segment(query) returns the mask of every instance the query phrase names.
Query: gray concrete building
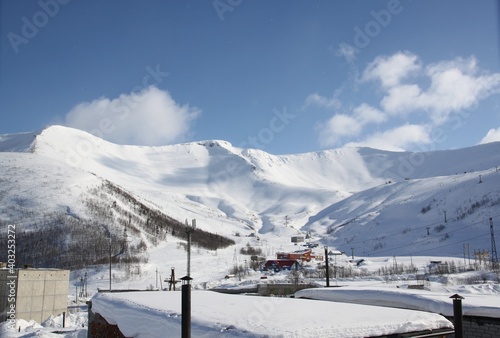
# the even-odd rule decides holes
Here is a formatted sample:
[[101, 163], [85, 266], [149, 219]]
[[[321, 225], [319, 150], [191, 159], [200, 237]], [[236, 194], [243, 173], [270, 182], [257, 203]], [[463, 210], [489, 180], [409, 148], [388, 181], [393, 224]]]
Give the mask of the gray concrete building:
[[[41, 323], [52, 315], [58, 315], [66, 311], [68, 300], [69, 279], [70, 271], [57, 269], [42, 269], [29, 268], [25, 269], [17, 269], [13, 271], [6, 269], [0, 269], [0, 322], [10, 319], [15, 315], [15, 319], [34, 320], [39, 323]], [[16, 311], [13, 315], [13, 307]]]

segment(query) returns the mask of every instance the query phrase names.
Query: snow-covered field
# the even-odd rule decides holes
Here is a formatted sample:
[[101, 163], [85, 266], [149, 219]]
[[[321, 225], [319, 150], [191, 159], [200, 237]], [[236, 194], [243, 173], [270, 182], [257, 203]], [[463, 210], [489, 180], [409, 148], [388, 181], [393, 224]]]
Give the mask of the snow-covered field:
[[[193, 255], [194, 289], [192, 293], [192, 317], [193, 337], [260, 337], [266, 335], [273, 337], [357, 337], [395, 332], [417, 331], [435, 327], [446, 327], [447, 319], [437, 314], [452, 315], [452, 301], [449, 297], [457, 293], [464, 297], [463, 304], [464, 314], [500, 318], [500, 284], [491, 280], [484, 283], [462, 284], [462, 280], [481, 279], [495, 279], [494, 274], [482, 272], [470, 272], [430, 277], [435, 281], [426, 281], [424, 290], [411, 290], [407, 286], [418, 284], [414, 275], [403, 275], [384, 277], [378, 276], [330, 279], [331, 288], [321, 288], [308, 289], [297, 292], [296, 299], [222, 294], [202, 289], [206, 288], [245, 288], [257, 283], [289, 282], [289, 273], [254, 273], [250, 275], [228, 279], [217, 277], [209, 265], [197, 261], [199, 253]], [[181, 318], [181, 294], [178, 286], [177, 291], [155, 291], [124, 293], [101, 293], [92, 298], [94, 311], [104, 315], [110, 323], [117, 324], [123, 332], [132, 337], [163, 337], [162, 332], [168, 332], [179, 337]], [[35, 323], [18, 322], [22, 332], [8, 331], [5, 323], [0, 326], [0, 330], [8, 337], [85, 337], [87, 329], [87, 314], [81, 313], [67, 315], [65, 333], [61, 333], [62, 317], [52, 318], [41, 326]], [[130, 280], [114, 281], [113, 289], [137, 288], [144, 290], [155, 285], [156, 272], [145, 266], [143, 276]], [[98, 288], [108, 288], [107, 271], [105, 270], [89, 278], [89, 292], [93, 295]], [[373, 271], [392, 263], [392, 257], [373, 259], [366, 258], [368, 271]], [[433, 257], [413, 257], [411, 261], [418, 266]], [[325, 278], [304, 279], [304, 281], [324, 285]], [[406, 259], [400, 258], [400, 264], [410, 264]], [[70, 294], [69, 300], [72, 304], [76, 298]], [[185, 263], [185, 257], [178, 257], [180, 263]], [[229, 258], [232, 253], [218, 253]], [[318, 300], [302, 300], [297, 297], [304, 297]], [[260, 277], [264, 275], [268, 278], [264, 281]]]

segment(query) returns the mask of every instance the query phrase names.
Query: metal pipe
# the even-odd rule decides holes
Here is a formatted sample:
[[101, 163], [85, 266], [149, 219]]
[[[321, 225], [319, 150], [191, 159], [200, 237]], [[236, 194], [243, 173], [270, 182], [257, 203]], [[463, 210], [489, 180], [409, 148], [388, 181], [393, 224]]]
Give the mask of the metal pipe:
[[462, 305], [462, 301], [463, 297], [457, 294], [455, 294], [450, 297], [451, 299], [452, 297], [453, 301], [454, 321], [455, 337], [458, 338], [464, 338], [463, 327]]
[[181, 278], [182, 282], [181, 291], [182, 308], [181, 319], [181, 329], [182, 333], [181, 334], [182, 338], [190, 338], [191, 336], [191, 278], [188, 276], [184, 276], [186, 277]]

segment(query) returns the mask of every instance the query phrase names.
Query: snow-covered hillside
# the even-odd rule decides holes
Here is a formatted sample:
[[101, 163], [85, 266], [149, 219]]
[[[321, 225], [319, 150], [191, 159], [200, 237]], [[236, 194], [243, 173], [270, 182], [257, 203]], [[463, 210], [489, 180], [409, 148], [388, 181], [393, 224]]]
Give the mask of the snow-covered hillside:
[[500, 143], [493, 143], [462, 149], [421, 153], [390, 152], [367, 148], [346, 148], [291, 155], [273, 155], [259, 150], [234, 147], [227, 142], [214, 140], [155, 147], [116, 145], [81, 131], [61, 126], [51, 126], [39, 132], [0, 136], [1, 196], [1, 222], [14, 222], [52, 211], [63, 211], [75, 217], [90, 217], [82, 204], [82, 197], [104, 182], [110, 182], [140, 201], [179, 221], [196, 218], [199, 228], [226, 236], [257, 234], [270, 241], [308, 231], [328, 244], [348, 252], [352, 250], [361, 255], [396, 255], [412, 254], [461, 256], [463, 243], [468, 243], [475, 249], [489, 249], [489, 217], [498, 220], [495, 210], [500, 202], [500, 173], [495, 169], [500, 163]]
[[[258, 150], [238, 148], [224, 141], [212, 140], [156, 147], [116, 145], [81, 131], [60, 126], [52, 126], [41, 131], [0, 136], [0, 226], [16, 224], [16, 262], [32, 263], [36, 266], [72, 268], [70, 302], [93, 296], [99, 288], [107, 289], [111, 280], [113, 288], [164, 289], [173, 267], [178, 278], [186, 273], [186, 239], [184, 220], [196, 219], [198, 228], [193, 234], [191, 269], [194, 289], [226, 288], [254, 286], [264, 274], [267, 282], [288, 282], [293, 273], [256, 272], [249, 268], [251, 256], [241, 250], [251, 248], [259, 255], [275, 259], [277, 251], [296, 251], [300, 246], [291, 242], [290, 236], [301, 234], [320, 245], [313, 251], [321, 257], [324, 244], [346, 253], [334, 257], [334, 281], [344, 283], [353, 276], [378, 275], [375, 279], [381, 284], [392, 279], [391, 273], [406, 273], [393, 278], [416, 279], [418, 274], [453, 272], [473, 264], [465, 264], [465, 247], [469, 261], [476, 251], [490, 251], [489, 218], [498, 225], [500, 198], [500, 142], [461, 149], [420, 153], [390, 152], [367, 148], [342, 148], [302, 154], [274, 155]], [[301, 277], [320, 284], [324, 282], [324, 260], [305, 263]], [[473, 277], [461, 276], [463, 280], [490, 282], [499, 280], [496, 275], [481, 271], [487, 265], [478, 263]], [[83, 278], [88, 286], [88, 295], [74, 296], [74, 290], [82, 292]], [[243, 276], [224, 279], [235, 267]], [[107, 270], [110, 250], [114, 255], [111, 272]], [[465, 292], [461, 285], [445, 293]], [[463, 282], [440, 276], [453, 285]], [[73, 335], [84, 334], [83, 329]], [[442, 259], [444, 264], [434, 263]]]

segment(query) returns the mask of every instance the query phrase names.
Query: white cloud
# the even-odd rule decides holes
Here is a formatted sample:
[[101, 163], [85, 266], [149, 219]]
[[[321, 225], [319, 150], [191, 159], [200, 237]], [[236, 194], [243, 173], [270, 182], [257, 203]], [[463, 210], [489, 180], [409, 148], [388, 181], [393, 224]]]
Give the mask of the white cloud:
[[65, 116], [65, 124], [94, 134], [114, 143], [123, 144], [150, 145], [162, 145], [181, 140], [190, 133], [191, 124], [200, 114], [200, 110], [186, 105], [180, 105], [175, 102], [168, 92], [161, 90], [156, 87], [151, 86], [137, 93], [123, 94], [114, 99], [100, 98], [90, 102], [84, 102], [77, 105]]
[[385, 114], [381, 111], [365, 103], [358, 106], [353, 110], [355, 118], [362, 124], [365, 125], [369, 123], [374, 123], [378, 124], [386, 121], [387, 118]]
[[368, 65], [363, 73], [362, 80], [364, 81], [375, 80], [379, 80], [383, 87], [389, 88], [400, 84], [401, 80], [421, 69], [417, 56], [408, 52], [399, 52], [391, 56], [380, 56]]
[[[459, 57], [425, 65], [417, 55], [407, 52], [398, 52], [392, 55], [376, 57], [361, 73], [361, 77], [354, 77], [351, 83], [343, 83], [332, 97], [323, 97], [316, 93], [307, 97], [305, 106], [315, 105], [333, 110], [334, 115], [317, 127], [318, 139], [322, 146], [341, 146], [347, 142], [351, 145], [360, 145], [401, 151], [407, 147], [412, 148], [431, 142], [429, 136], [432, 131], [447, 124], [456, 124], [456, 115], [467, 112], [468, 117], [484, 99], [500, 93], [500, 73], [492, 73], [481, 69], [475, 57], [463, 58]], [[500, 139], [500, 128], [491, 131], [481, 142]], [[356, 85], [355, 90], [347, 92], [344, 88], [351, 88]]]
[[321, 146], [333, 146], [337, 144], [343, 137], [350, 137], [358, 135], [362, 129], [362, 124], [354, 118], [350, 116], [343, 114], [337, 114], [332, 117], [324, 124], [317, 126], [317, 130], [319, 131], [319, 138]]
[[427, 127], [422, 125], [408, 124], [393, 128], [383, 132], [375, 133], [369, 136], [364, 140], [360, 142], [353, 142], [348, 144], [348, 146], [362, 146], [391, 151], [404, 151], [416, 145], [427, 144], [431, 142], [431, 139], [429, 135], [429, 131]]
[[344, 138], [354, 137], [359, 135], [363, 129], [365, 125], [372, 123], [381, 123], [386, 120], [386, 116], [379, 110], [367, 104], [362, 104], [354, 109], [352, 116], [345, 114], [337, 114], [333, 116], [324, 124], [323, 124], [316, 128], [320, 131], [320, 143], [324, 146], [334, 146]]
[[389, 114], [395, 116], [399, 115], [403, 116], [416, 109], [416, 105], [421, 95], [421, 91], [418, 85], [399, 85], [389, 89], [386, 96], [382, 99], [380, 104], [384, 110]]
[[316, 93], [312, 94], [310, 94], [306, 99], [305, 103], [305, 107], [313, 105], [318, 106], [323, 108], [334, 109], [339, 109], [342, 105], [340, 101], [335, 97], [329, 98], [322, 96]]
[[500, 92], [500, 73], [481, 74], [475, 58], [465, 59], [460, 58], [429, 65], [424, 74], [430, 82], [429, 87], [425, 90], [415, 83], [411, 84], [401, 84], [393, 86], [387, 89], [387, 93], [381, 101], [382, 108], [391, 115], [406, 115], [413, 112], [424, 111], [428, 113], [430, 118], [435, 125], [439, 125], [445, 123], [453, 112], [469, 109], [475, 105], [481, 100], [486, 98], [495, 93]]
[[490, 129], [486, 135], [480, 142], [480, 144], [482, 144], [500, 141], [500, 127], [496, 129]]

